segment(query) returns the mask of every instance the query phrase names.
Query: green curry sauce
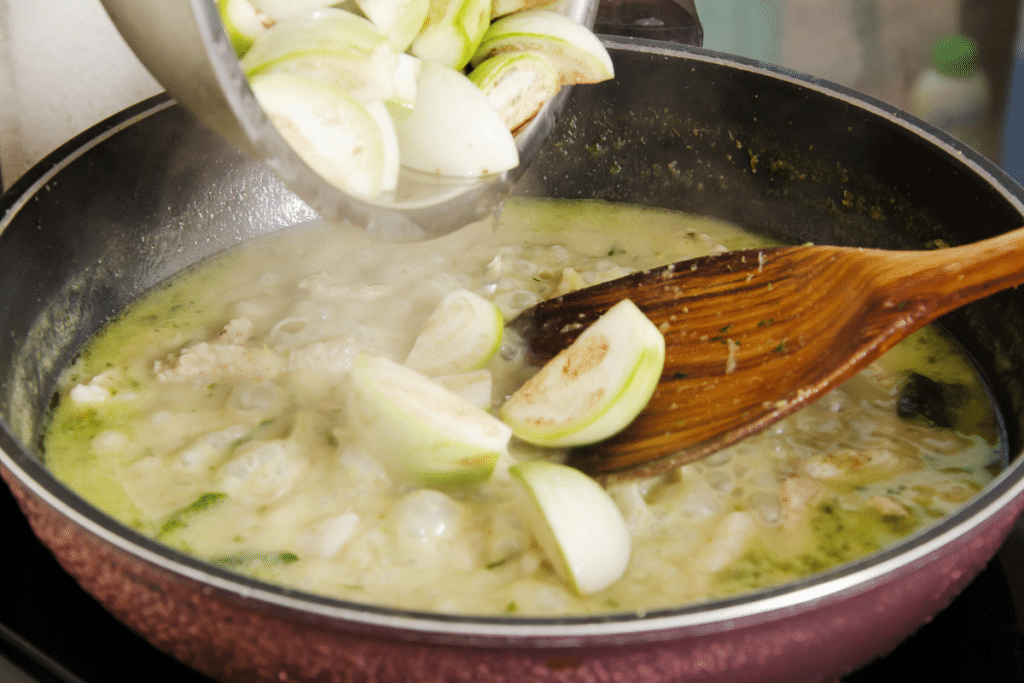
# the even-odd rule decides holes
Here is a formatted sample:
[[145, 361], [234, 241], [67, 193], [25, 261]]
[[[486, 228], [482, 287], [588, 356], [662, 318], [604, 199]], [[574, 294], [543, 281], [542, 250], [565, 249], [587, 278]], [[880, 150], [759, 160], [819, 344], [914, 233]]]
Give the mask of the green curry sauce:
[[[514, 200], [509, 202], [502, 219], [500, 269], [491, 262], [495, 248], [489, 225], [477, 226], [434, 243], [380, 247], [361, 234], [319, 224], [268, 236], [201, 265], [150, 294], [98, 333], [63, 376], [45, 442], [45, 463], [62, 481], [124, 524], [222, 568], [319, 594], [367, 603], [451, 613], [553, 615], [651, 610], [773, 586], [874, 552], [956, 509], [985, 485], [1002, 465], [998, 422], [978, 374], [955, 343], [934, 327], [917, 333], [844, 386], [778, 425], [723, 451], [659, 477], [616, 484], [608, 488], [632, 532], [632, 556], [624, 577], [595, 595], [576, 596], [553, 569], [525, 524], [505, 475], [468, 488], [429, 490], [392, 481], [352, 435], [343, 407], [348, 363], [355, 348], [401, 360], [437, 301], [458, 286], [494, 299], [508, 319], [537, 300], [643, 268], [727, 249], [764, 246], [770, 242], [732, 226], [674, 212], [589, 201]], [[489, 362], [495, 405], [532, 371], [510, 347]], [[565, 454], [512, 442], [508, 460], [559, 459]], [[957, 397], [948, 411], [930, 396]]]

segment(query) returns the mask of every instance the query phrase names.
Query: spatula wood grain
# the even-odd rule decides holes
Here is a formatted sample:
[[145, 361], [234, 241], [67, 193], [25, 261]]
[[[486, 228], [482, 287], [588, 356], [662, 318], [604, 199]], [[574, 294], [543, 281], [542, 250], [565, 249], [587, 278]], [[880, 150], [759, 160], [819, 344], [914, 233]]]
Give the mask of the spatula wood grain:
[[631, 298], [665, 334], [666, 364], [658, 387], [648, 406], [628, 428], [602, 443], [573, 450], [570, 463], [602, 479], [652, 475], [705, 456], [761, 430], [810, 403], [857, 372], [905, 336], [947, 312], [998, 291], [1024, 283], [1024, 228], [976, 244], [928, 251], [891, 251], [823, 246], [778, 247], [713, 255], [634, 274], [540, 303], [517, 317], [510, 325], [525, 339], [533, 362], [543, 362], [571, 343], [580, 330], [621, 299]]

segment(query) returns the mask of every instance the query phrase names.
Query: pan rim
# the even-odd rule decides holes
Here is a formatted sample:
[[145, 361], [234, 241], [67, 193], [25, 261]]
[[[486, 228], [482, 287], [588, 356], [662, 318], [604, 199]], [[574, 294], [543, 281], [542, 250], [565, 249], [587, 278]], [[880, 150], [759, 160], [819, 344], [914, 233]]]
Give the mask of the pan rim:
[[[691, 633], [706, 634], [770, 621], [785, 615], [808, 611], [825, 602], [838, 601], [910, 573], [954, 547], [954, 543], [1020, 503], [1024, 494], [1024, 458], [1016, 457], [1000, 475], [961, 509], [883, 550], [823, 572], [737, 597], [645, 612], [567, 617], [503, 617], [448, 615], [365, 605], [294, 591], [232, 574], [160, 545], [108, 517], [60, 484], [0, 421], [0, 465], [34, 495], [66, 519], [113, 546], [171, 574], [215, 589], [220, 597], [287, 614], [291, 618], [310, 619], [348, 629], [400, 633], [415, 640], [464, 642], [489, 647], [593, 645], [673, 639]], [[975, 152], [943, 133], [888, 105], [835, 84], [768, 65], [707, 50], [642, 40], [602, 36], [607, 46], [615, 50], [679, 56], [761, 73], [821, 92], [892, 121], [925, 138], [954, 155], [1024, 213], [1024, 204], [1013, 180]], [[0, 234], [6, 229], [14, 215], [65, 166], [119, 131], [175, 104], [164, 94], [142, 102], [73, 138], [16, 181], [0, 201]]]

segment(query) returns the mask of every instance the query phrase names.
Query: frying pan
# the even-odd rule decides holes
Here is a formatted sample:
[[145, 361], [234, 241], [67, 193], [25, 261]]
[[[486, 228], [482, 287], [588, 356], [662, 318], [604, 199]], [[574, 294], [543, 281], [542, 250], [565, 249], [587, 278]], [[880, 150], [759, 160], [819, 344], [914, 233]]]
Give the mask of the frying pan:
[[[213, 678], [226, 681], [729, 681], [829, 681], [887, 652], [946, 605], [991, 560], [1024, 506], [1024, 372], [1024, 293], [1007, 291], [946, 316], [942, 323], [975, 359], [1001, 412], [1008, 467], [956, 513], [875, 554], [787, 584], [736, 597], [638, 614], [557, 618], [461, 617], [373, 607], [310, 595], [243, 578], [167, 549], [108, 518], [56, 481], [41, 464], [38, 443], [56, 376], [95, 330], [149, 288], [188, 265], [248, 239], [315, 216], [266, 168], [199, 125], [170, 100], [159, 98], [142, 103], [83, 134], [42, 162], [0, 199], [0, 331], [0, 470], [37, 534], [86, 591], [150, 642]], [[899, 248], [971, 241], [1021, 225], [1023, 191], [994, 165], [946, 135], [886, 105], [825, 82], [694, 48], [608, 37], [618, 76], [614, 82], [573, 90], [551, 139], [514, 189], [522, 195], [595, 198], [667, 207], [725, 219], [786, 240]]]

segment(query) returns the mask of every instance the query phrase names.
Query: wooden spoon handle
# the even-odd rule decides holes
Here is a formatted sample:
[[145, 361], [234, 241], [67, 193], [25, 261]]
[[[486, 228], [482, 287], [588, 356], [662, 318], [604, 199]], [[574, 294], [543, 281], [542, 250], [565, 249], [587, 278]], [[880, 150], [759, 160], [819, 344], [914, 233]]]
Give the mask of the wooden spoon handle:
[[906, 306], [912, 300], [934, 311], [947, 312], [1006, 288], [1024, 284], [1024, 227], [1010, 232], [972, 244], [936, 250], [906, 252], [874, 250], [864, 253], [874, 262], [879, 274], [878, 284], [890, 288], [894, 299], [891, 305]]
[[659, 386], [647, 407], [629, 427], [606, 441], [574, 451], [571, 463], [599, 477], [650, 475], [714, 452], [794, 412], [853, 375], [905, 336], [949, 311], [995, 292], [1024, 283], [1024, 228], [974, 244], [930, 251], [889, 251], [827, 246], [781, 247], [715, 255], [641, 272], [538, 304], [511, 323], [527, 342], [534, 362], [542, 362], [567, 346], [586, 325], [623, 298], [631, 298], [666, 335], [666, 364]]

